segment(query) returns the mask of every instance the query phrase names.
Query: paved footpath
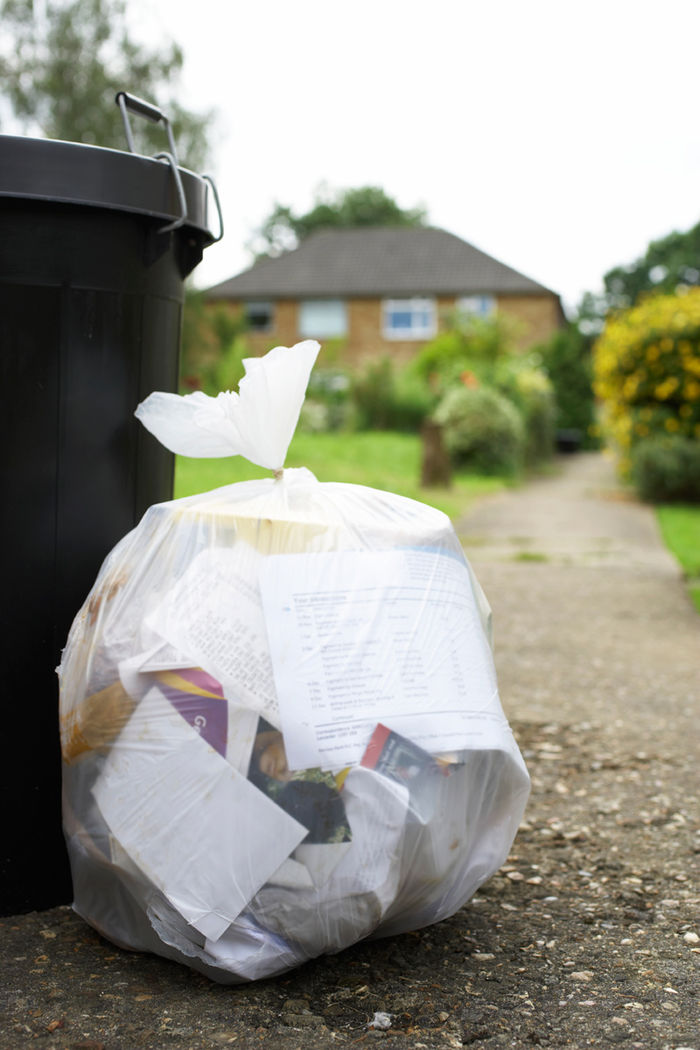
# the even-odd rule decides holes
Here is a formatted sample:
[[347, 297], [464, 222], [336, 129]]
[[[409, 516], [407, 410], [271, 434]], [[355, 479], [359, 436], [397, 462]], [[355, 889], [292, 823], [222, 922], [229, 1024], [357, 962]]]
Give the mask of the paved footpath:
[[[502, 698], [533, 778], [532, 798], [508, 862], [454, 918], [417, 933], [361, 945], [271, 981], [225, 989], [172, 963], [119, 950], [101, 940], [66, 908], [3, 920], [0, 1049], [42, 1046], [54, 1050], [138, 1050], [272, 1047], [276, 1050], [354, 1046], [382, 1040], [399, 1049], [622, 1046], [642, 1050], [700, 1050], [700, 775], [699, 771], [700, 619], [690, 602], [678, 569], [661, 544], [653, 513], [621, 492], [605, 457], [586, 454], [560, 460], [552, 475], [482, 502], [457, 527], [494, 611], [497, 666]], [[377, 1010], [391, 1015], [389, 1029], [368, 1027]]]

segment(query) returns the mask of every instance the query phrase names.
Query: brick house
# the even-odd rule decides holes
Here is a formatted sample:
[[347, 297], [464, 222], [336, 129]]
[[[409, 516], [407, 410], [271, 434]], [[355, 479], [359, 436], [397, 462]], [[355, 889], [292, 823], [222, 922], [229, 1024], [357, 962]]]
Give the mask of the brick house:
[[347, 364], [388, 352], [400, 362], [408, 359], [437, 333], [446, 315], [458, 309], [485, 316], [497, 312], [514, 320], [517, 343], [523, 348], [548, 338], [565, 320], [559, 295], [444, 230], [433, 228], [369, 227], [350, 229], [323, 229], [309, 236], [296, 249], [276, 258], [263, 260], [238, 275], [207, 290], [205, 297], [209, 302], [230, 303], [234, 313], [244, 312], [250, 327], [246, 337], [257, 354], [274, 345], [291, 345], [305, 337], [338, 346]]

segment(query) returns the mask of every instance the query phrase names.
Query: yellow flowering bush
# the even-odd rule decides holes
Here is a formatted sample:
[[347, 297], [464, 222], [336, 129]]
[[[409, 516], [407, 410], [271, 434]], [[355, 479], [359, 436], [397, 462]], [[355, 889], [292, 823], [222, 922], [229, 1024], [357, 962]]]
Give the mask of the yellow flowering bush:
[[693, 288], [681, 295], [661, 295], [645, 299], [630, 309], [611, 318], [594, 346], [594, 391], [603, 403], [604, 426], [608, 436], [621, 454], [621, 469], [628, 472], [633, 449], [644, 439], [673, 436], [692, 440], [700, 438], [700, 288]]

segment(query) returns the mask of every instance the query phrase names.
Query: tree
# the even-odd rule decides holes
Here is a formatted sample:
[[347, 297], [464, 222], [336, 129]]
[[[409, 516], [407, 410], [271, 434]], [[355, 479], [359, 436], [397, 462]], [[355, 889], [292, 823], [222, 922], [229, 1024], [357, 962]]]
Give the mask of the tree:
[[295, 214], [290, 207], [277, 203], [268, 217], [257, 230], [249, 246], [257, 258], [274, 257], [294, 248], [309, 234], [321, 228], [350, 228], [368, 226], [422, 226], [426, 220], [425, 208], [420, 207], [404, 210], [379, 187], [371, 186], [332, 191], [322, 186], [316, 192], [312, 208], [304, 214]]
[[[180, 162], [197, 170], [203, 166], [207, 151], [207, 126], [213, 114], [194, 114], [181, 107], [170, 92], [183, 68], [183, 51], [173, 42], [155, 51], [134, 41], [126, 24], [126, 0], [46, 0], [42, 5], [31, 0], [0, 0], [0, 75], [9, 107], [24, 130], [54, 138], [120, 149], [127, 147], [121, 114], [114, 100], [117, 92], [124, 89], [158, 105], [172, 123]], [[169, 149], [164, 129], [136, 117], [131, 122], [139, 149], [148, 154]]]
[[585, 332], [594, 333], [601, 330], [607, 315], [633, 307], [645, 294], [673, 294], [685, 288], [700, 285], [700, 223], [686, 232], [673, 232], [661, 239], [650, 242], [644, 255], [631, 264], [618, 266], [607, 272], [603, 277], [604, 290], [601, 294], [585, 293], [579, 308], [578, 326]]

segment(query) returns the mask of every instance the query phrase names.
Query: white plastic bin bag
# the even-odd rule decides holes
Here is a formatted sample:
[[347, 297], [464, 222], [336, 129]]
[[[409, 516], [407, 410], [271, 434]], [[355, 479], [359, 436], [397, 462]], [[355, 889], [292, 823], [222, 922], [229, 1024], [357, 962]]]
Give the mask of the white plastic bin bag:
[[433, 508], [389, 493], [341, 483], [319, 483], [307, 469], [282, 469], [319, 345], [308, 341], [247, 362], [239, 394], [151, 395], [136, 411], [141, 420], [169, 449], [194, 456], [244, 455], [274, 475], [153, 507], [109, 555], [72, 627], [60, 667], [65, 829], [74, 879], [75, 910], [101, 933], [120, 945], [178, 959], [219, 981], [233, 983], [275, 975], [320, 954], [336, 952], [364, 938], [399, 933], [442, 920], [457, 911], [506, 858], [525, 807], [530, 780], [500, 705], [489, 639], [489, 608], [447, 517]]

